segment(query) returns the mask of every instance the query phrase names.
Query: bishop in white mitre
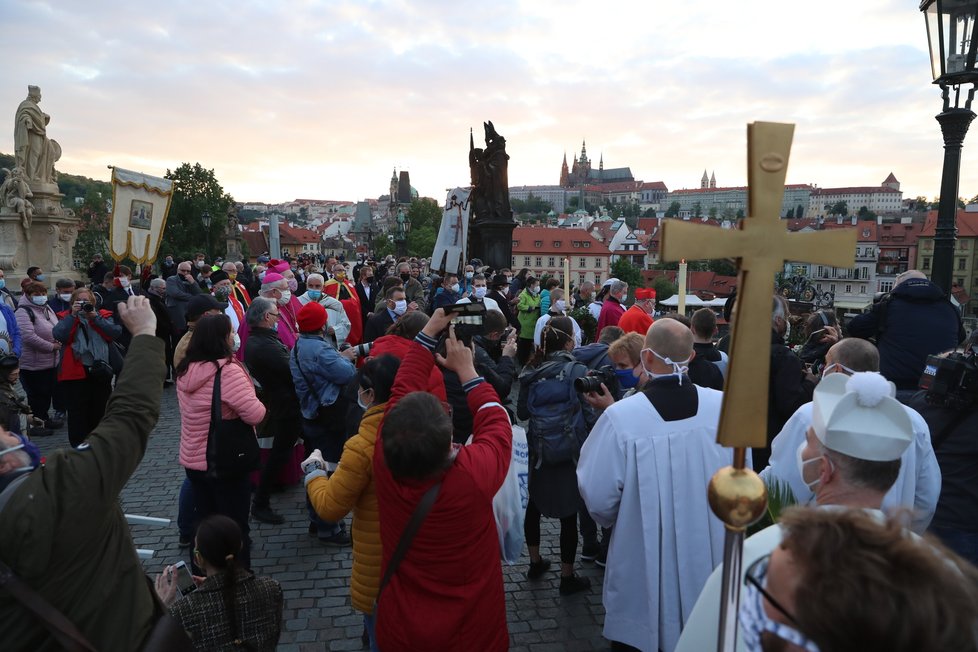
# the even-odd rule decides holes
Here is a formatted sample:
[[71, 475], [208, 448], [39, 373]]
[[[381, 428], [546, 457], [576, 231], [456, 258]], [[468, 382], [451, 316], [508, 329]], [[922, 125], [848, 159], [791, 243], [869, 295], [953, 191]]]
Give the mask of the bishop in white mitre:
[[606, 610], [603, 637], [647, 652], [672, 651], [706, 580], [723, 559], [724, 527], [708, 507], [706, 486], [717, 469], [732, 464], [733, 450], [716, 444], [722, 392], [693, 385], [684, 371], [694, 352], [691, 330], [674, 319], [656, 321], [649, 329], [641, 356], [643, 367], [650, 379], [643, 391], [610, 406], [599, 419], [582, 448], [577, 470], [580, 492], [591, 516], [602, 527], [613, 527], [603, 587], [603, 603]]

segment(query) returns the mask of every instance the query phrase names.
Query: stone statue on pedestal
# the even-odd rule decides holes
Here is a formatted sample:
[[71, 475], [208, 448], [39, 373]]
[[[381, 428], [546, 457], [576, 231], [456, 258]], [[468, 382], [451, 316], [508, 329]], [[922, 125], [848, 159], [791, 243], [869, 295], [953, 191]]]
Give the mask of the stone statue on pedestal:
[[225, 260], [232, 262], [236, 262], [243, 259], [241, 243], [241, 237], [239, 229], [239, 224], [238, 211], [236, 206], [232, 205], [227, 211], [226, 220], [226, 253]]
[[496, 270], [510, 266], [512, 251], [512, 232], [515, 227], [508, 192], [508, 155], [505, 150], [506, 140], [496, 132], [493, 122], [484, 122], [485, 148], [475, 148], [471, 133], [469, 159], [472, 188], [470, 199], [472, 221], [469, 233], [469, 258], [477, 258]]
[[11, 171], [4, 170], [6, 177], [0, 188], [0, 268], [12, 276], [24, 275], [28, 266], [35, 265], [61, 276], [71, 276], [74, 272], [73, 247], [77, 236], [78, 220], [70, 209], [63, 209], [54, 166], [61, 156], [61, 149], [57, 142], [48, 138], [47, 127], [51, 117], [38, 108], [41, 97], [40, 88], [28, 85], [28, 96], [17, 108], [15, 116], [14, 141], [15, 165]]

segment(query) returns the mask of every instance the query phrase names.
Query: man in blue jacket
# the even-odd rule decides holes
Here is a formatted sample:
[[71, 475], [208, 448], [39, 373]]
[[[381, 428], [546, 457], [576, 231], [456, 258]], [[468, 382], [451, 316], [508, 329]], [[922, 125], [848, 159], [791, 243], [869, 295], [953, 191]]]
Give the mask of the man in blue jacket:
[[897, 386], [899, 400], [905, 403], [916, 389], [928, 356], [952, 349], [965, 339], [965, 333], [958, 312], [946, 297], [942, 289], [932, 282], [920, 271], [909, 270], [897, 276], [895, 289], [874, 305], [869, 312], [855, 317], [848, 325], [848, 335], [865, 339], [875, 338], [880, 355], [880, 373]]

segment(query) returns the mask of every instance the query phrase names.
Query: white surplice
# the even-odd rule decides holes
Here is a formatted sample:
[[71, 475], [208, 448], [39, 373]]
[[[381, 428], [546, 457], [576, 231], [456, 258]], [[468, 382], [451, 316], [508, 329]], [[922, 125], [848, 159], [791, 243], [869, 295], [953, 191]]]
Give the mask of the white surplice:
[[[901, 467], [897, 480], [884, 497], [882, 509], [886, 514], [902, 508], [912, 509], [911, 530], [921, 535], [927, 528], [935, 511], [941, 488], [941, 472], [934, 453], [928, 425], [919, 413], [903, 405], [912, 423], [914, 432], [914, 444], [906, 449], [901, 457]], [[797, 449], [806, 439], [806, 433], [812, 422], [812, 403], [807, 403], [799, 408], [785, 424], [782, 430], [773, 440], [769, 466], [759, 474], [769, 484], [775, 479], [788, 484], [797, 502], [803, 505], [813, 501], [814, 496], [802, 479], [797, 464]]]
[[722, 560], [724, 529], [707, 504], [707, 484], [716, 470], [732, 463], [732, 449], [725, 449], [715, 442], [723, 393], [698, 386], [698, 413], [690, 418], [666, 423], [643, 393], [616, 402], [604, 412], [583, 445], [577, 470], [580, 492], [592, 517], [600, 526], [614, 527], [604, 579], [603, 600], [606, 612], [603, 634], [609, 640], [622, 642], [645, 651], [672, 650], [708, 576]]

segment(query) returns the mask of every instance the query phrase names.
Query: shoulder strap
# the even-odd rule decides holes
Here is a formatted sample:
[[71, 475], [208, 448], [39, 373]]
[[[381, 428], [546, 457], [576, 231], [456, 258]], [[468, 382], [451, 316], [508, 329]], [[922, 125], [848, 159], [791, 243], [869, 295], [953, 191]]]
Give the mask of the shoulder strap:
[[25, 583], [4, 563], [0, 561], [0, 586], [10, 593], [23, 607], [32, 613], [45, 625], [47, 630], [62, 647], [70, 652], [97, 652], [91, 644], [72, 622], [40, 595]]
[[36, 324], [36, 316], [34, 313], [34, 311], [23, 305], [18, 305], [16, 309], [23, 309], [27, 313], [32, 324]]
[[222, 420], [221, 403], [221, 377], [223, 369], [225, 365], [217, 365], [217, 370], [215, 377], [212, 394], [211, 411], [211, 420], [209, 432], [209, 437], [213, 432], [217, 425]]
[[406, 553], [421, 524], [436, 501], [442, 483], [439, 481], [427, 490], [420, 500], [402, 534], [379, 586], [377, 598], [375, 604], [379, 602], [380, 595], [393, 576]]

